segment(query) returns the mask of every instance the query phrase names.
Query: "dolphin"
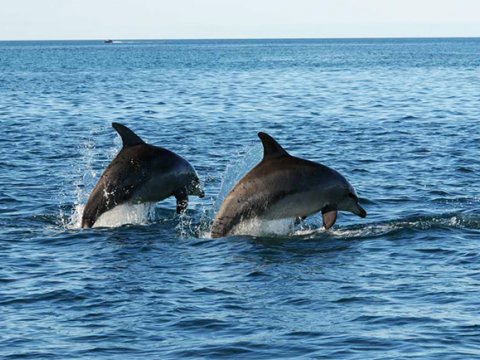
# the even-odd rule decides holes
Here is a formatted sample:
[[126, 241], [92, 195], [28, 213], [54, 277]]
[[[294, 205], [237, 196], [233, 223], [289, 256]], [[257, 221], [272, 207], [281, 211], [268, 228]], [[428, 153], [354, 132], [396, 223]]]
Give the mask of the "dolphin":
[[81, 226], [85, 228], [92, 227], [101, 215], [116, 206], [125, 203], [134, 203], [157, 202], [174, 195], [177, 202], [176, 209], [178, 214], [186, 210], [188, 203], [188, 195], [204, 196], [197, 173], [187, 160], [166, 149], [148, 144], [127, 127], [118, 123], [112, 123], [113, 128], [117, 131], [123, 141], [123, 147], [117, 155], [104, 171], [89, 197], [83, 213]]
[[226, 197], [214, 219], [211, 230], [212, 238], [222, 237], [232, 233], [236, 226], [242, 222], [256, 217], [267, 220], [297, 218], [303, 218], [318, 212], [322, 212], [324, 228], [329, 229], [335, 224], [338, 210], [351, 212], [363, 218], [367, 215], [366, 211], [360, 206], [358, 197], [354, 189], [340, 173], [324, 165], [289, 155], [275, 139], [261, 131], [258, 135], [263, 145], [264, 154], [262, 160], [238, 182]]

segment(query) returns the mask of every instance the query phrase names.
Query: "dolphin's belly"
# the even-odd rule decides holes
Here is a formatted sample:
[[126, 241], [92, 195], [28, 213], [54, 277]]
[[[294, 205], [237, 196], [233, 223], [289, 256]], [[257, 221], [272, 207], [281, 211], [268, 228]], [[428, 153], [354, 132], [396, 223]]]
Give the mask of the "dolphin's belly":
[[309, 216], [319, 211], [324, 207], [326, 203], [323, 197], [319, 196], [318, 192], [312, 191], [300, 192], [284, 196], [278, 200], [265, 210], [261, 217], [262, 218], [270, 220]]
[[131, 202], [135, 203], [152, 202], [158, 202], [172, 196], [174, 192], [178, 189], [179, 185], [174, 176], [168, 175], [154, 176], [152, 177], [143, 184], [140, 188], [136, 190], [132, 197]]

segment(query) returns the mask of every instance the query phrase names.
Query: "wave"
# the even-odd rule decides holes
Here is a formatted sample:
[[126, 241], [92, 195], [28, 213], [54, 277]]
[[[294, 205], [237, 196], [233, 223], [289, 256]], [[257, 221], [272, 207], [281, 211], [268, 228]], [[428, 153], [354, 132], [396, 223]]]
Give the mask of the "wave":
[[[243, 222], [235, 228], [230, 236], [248, 236], [257, 237], [261, 236], [276, 237], [283, 237], [314, 238], [319, 236], [343, 239], [353, 239], [372, 238], [406, 232], [421, 232], [440, 229], [450, 230], [454, 229], [469, 230], [477, 232], [480, 231], [480, 215], [465, 213], [448, 213], [446, 214], [438, 214], [427, 216], [416, 216], [400, 219], [363, 224], [359, 224], [343, 226], [336, 226], [331, 229], [327, 230], [322, 226], [308, 223], [296, 224], [294, 219], [269, 220], [264, 220], [257, 218]], [[198, 233], [194, 233], [201, 238], [210, 238], [210, 232], [204, 230]]]
[[353, 238], [368, 238], [377, 237], [399, 233], [406, 231], [426, 231], [440, 229], [454, 229], [471, 230], [475, 231], [480, 230], [480, 216], [466, 213], [448, 213], [446, 214], [438, 214], [427, 216], [415, 216], [406, 218], [374, 223], [369, 223], [365, 225], [356, 225], [341, 227], [335, 227], [329, 230], [322, 228], [311, 228], [294, 231], [292, 235], [307, 237], [313, 237], [319, 234], [327, 234], [336, 238], [348, 239]]
[[[476, 214], [465, 213], [454, 213], [438, 214], [423, 216], [416, 216], [400, 219], [363, 224], [359, 224], [343, 226], [336, 226], [328, 230], [323, 227], [316, 224], [304, 223], [296, 224], [294, 219], [268, 220], [264, 220], [257, 218], [243, 222], [235, 228], [230, 236], [250, 236], [257, 237], [261, 236], [276, 237], [283, 237], [314, 238], [320, 236], [330, 237], [342, 239], [350, 239], [373, 238], [405, 232], [421, 232], [433, 230], [442, 229], [448, 230], [457, 229], [463, 230], [480, 231], [480, 216]], [[210, 238], [210, 232], [204, 231], [198, 236], [204, 238]]]
[[[351, 239], [374, 238], [406, 232], [421, 232], [435, 230], [452, 230], [456, 229], [480, 232], [480, 215], [469, 211], [451, 213], [414, 216], [398, 219], [342, 226], [337, 225], [326, 231], [321, 224], [315, 223], [315, 219], [297, 225], [294, 219], [267, 220], [256, 218], [243, 222], [235, 227], [230, 236], [275, 237], [315, 238], [319, 236], [328, 238]], [[145, 225], [162, 222], [168, 226], [172, 226], [171, 221], [165, 222], [165, 219], [172, 220], [176, 219], [172, 228], [181, 238], [198, 238], [207, 239], [211, 238], [210, 229], [212, 218], [208, 209], [193, 210], [179, 216], [174, 215], [174, 210], [160, 209], [152, 203], [145, 204], [123, 204], [103, 214], [97, 221], [94, 227], [116, 227], [129, 224], [138, 225]], [[62, 222], [63, 227], [67, 229], [80, 229], [83, 204], [76, 204], [72, 216], [64, 218]]]

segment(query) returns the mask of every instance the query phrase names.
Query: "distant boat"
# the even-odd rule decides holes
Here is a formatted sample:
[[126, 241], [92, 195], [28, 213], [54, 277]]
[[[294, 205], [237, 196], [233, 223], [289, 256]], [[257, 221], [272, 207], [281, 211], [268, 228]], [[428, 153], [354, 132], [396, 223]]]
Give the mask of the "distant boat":
[[113, 40], [107, 39], [109, 40], [104, 40], [105, 45], [106, 44], [110, 44], [113, 43]]

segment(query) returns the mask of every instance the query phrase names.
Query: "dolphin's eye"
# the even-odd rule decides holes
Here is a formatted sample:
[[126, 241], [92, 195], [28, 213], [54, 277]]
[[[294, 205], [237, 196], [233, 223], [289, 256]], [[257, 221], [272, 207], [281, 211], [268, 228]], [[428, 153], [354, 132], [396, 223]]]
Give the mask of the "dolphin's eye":
[[357, 202], [358, 198], [355, 194], [351, 193], [349, 193], [348, 196], [354, 200], [356, 200]]

